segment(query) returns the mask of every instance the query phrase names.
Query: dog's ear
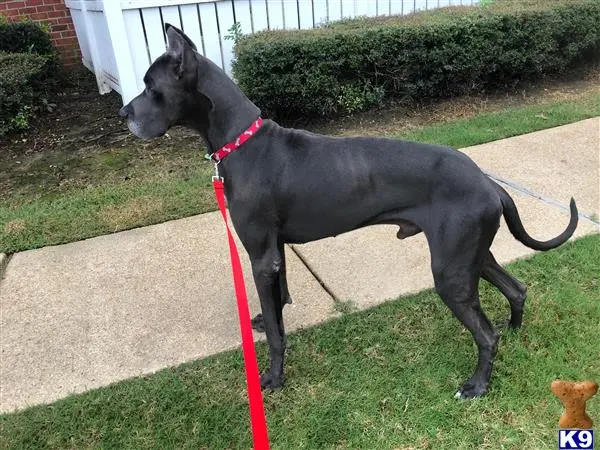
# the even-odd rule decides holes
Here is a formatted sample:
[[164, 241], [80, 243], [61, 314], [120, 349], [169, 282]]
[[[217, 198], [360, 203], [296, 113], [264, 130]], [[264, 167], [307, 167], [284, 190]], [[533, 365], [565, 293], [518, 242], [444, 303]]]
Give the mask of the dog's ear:
[[190, 46], [191, 46], [194, 51], [198, 51], [196, 46], [191, 39], [180, 30], [174, 26], [166, 22], [165, 27], [165, 32], [167, 37], [169, 48], [172, 46], [172, 41], [174, 45], [176, 40], [182, 40]]
[[181, 77], [185, 71], [186, 65], [190, 63], [194, 56], [193, 54], [196, 49], [195, 45], [182, 31], [167, 23], [165, 24], [165, 28], [168, 44], [167, 52], [178, 61], [178, 66], [176, 70], [176, 76]]

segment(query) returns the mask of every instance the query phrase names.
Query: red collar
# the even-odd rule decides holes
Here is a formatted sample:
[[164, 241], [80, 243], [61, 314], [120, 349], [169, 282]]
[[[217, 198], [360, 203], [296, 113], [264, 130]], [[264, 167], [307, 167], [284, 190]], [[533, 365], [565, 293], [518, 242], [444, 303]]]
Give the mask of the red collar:
[[235, 141], [228, 143], [210, 155], [214, 161], [219, 162], [231, 153], [235, 151], [244, 143], [257, 132], [262, 125], [263, 119], [259, 117], [258, 119], [251, 124], [249, 128], [244, 131]]

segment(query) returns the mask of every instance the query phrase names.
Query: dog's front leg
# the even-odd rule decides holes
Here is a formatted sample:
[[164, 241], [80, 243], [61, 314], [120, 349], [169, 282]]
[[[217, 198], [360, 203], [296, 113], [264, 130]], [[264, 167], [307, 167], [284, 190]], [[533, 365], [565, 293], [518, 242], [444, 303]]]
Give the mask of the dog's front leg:
[[283, 300], [279, 277], [283, 264], [283, 256], [280, 252], [278, 246], [273, 246], [259, 256], [251, 258], [253, 274], [258, 294], [260, 299], [263, 321], [270, 352], [270, 368], [261, 375], [261, 385], [263, 389], [274, 390], [282, 387], [283, 381], [283, 371], [285, 344], [285, 334], [282, 314]]
[[279, 242], [278, 247], [282, 260], [282, 264], [278, 279], [281, 293], [281, 308], [286, 304], [291, 304], [292, 300], [289, 291], [287, 281], [287, 277], [286, 262], [284, 244], [283, 242]]
[[[280, 305], [282, 309], [287, 303], [291, 304], [292, 300], [288, 289], [286, 271], [286, 262], [284, 244], [281, 240], [278, 243], [278, 248], [281, 258], [282, 263], [281, 268], [278, 274], [278, 282], [280, 287], [281, 297], [281, 303]], [[261, 332], [265, 331], [263, 315], [259, 312], [252, 320], [252, 326], [256, 331]]]

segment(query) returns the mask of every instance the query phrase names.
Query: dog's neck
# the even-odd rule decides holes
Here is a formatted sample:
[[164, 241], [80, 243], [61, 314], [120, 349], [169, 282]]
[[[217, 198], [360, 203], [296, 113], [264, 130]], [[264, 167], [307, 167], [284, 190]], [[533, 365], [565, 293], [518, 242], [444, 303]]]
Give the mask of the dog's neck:
[[202, 58], [199, 65], [198, 84], [198, 92], [208, 99], [208, 109], [203, 115], [199, 130], [205, 139], [211, 154], [226, 144], [233, 141], [248, 128], [250, 124], [260, 116], [260, 109], [250, 101], [229, 76], [224, 73], [219, 67], [206, 58]]

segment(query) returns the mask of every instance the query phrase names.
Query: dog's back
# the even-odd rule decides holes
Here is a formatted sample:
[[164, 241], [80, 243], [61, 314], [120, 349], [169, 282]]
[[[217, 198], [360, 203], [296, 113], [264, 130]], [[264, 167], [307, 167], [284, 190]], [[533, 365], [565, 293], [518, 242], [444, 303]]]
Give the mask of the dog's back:
[[[280, 223], [280, 230], [287, 241], [302, 242], [342, 233], [359, 227], [377, 223], [397, 223], [400, 218], [413, 222], [429, 215], [428, 209], [439, 208], [438, 203], [451, 204], [454, 200], [465, 202], [465, 196], [479, 197], [499, 205], [498, 194], [491, 186], [488, 179], [467, 155], [447, 147], [375, 137], [329, 137], [301, 130], [284, 128], [267, 119], [260, 131], [241, 153], [252, 153], [252, 165], [248, 164], [245, 181], [255, 186], [255, 175], [262, 179], [261, 183], [270, 199], [264, 202], [266, 208], [272, 208]], [[255, 202], [259, 192], [241, 188], [238, 181], [237, 192], [251, 192]], [[239, 163], [243, 164], [244, 157], [240, 154]]]

